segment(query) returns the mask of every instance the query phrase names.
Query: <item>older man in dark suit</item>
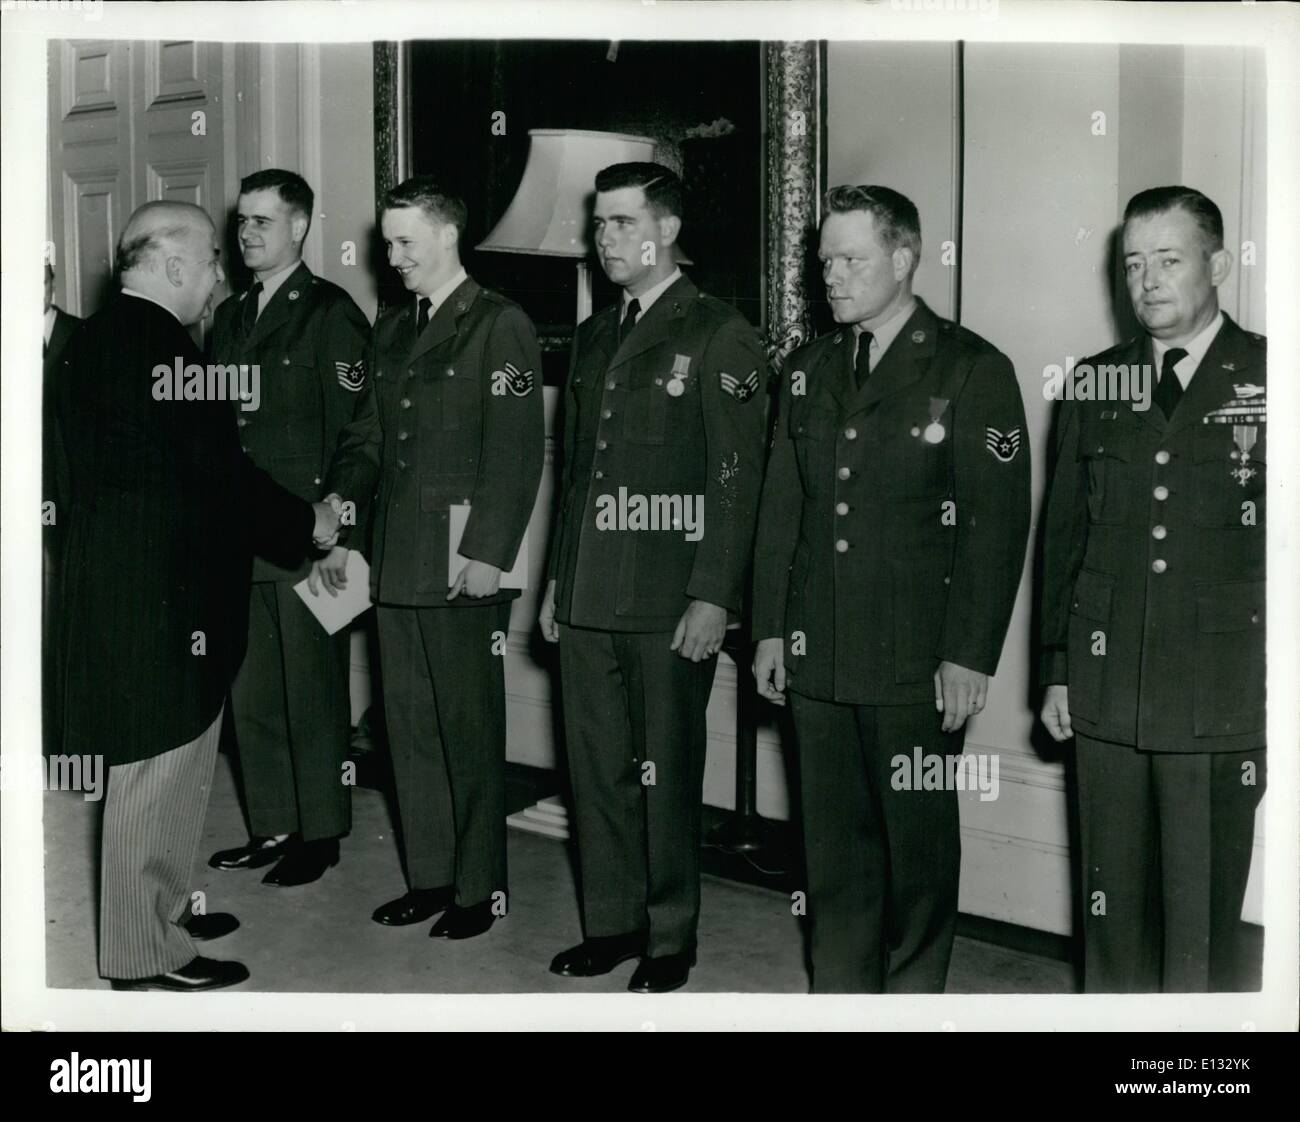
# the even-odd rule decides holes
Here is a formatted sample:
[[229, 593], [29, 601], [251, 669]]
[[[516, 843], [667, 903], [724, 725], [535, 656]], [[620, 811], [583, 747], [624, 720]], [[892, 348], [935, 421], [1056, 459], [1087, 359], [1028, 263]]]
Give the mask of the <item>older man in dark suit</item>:
[[[1240, 918], [1252, 854], [1255, 811], [1265, 787], [1266, 341], [1239, 328], [1219, 307], [1218, 290], [1232, 269], [1219, 208], [1198, 190], [1174, 185], [1142, 191], [1126, 207], [1122, 243], [1128, 291], [1144, 333], [1075, 366], [1074, 374], [1126, 371], [1129, 395], [1063, 401], [1045, 515], [1042, 602], [1043, 721], [1055, 740], [1074, 738], [1079, 792], [1086, 990], [1093, 992], [1199, 992], [1243, 989], [1251, 975]], [[1106, 386], [1125, 384], [1107, 374]]]
[[57, 384], [57, 409], [70, 467], [71, 514], [68, 527], [64, 643], [66, 670], [64, 750], [103, 754], [109, 766], [101, 864], [100, 973], [120, 989], [204, 990], [234, 984], [248, 977], [243, 964], [196, 956], [192, 939], [217, 937], [238, 925], [231, 915], [187, 915], [189, 876], [202, 826], [227, 691], [245, 650], [249, 582], [253, 545], [291, 562], [314, 540], [329, 545], [337, 535], [339, 518], [327, 503], [310, 504], [281, 489], [241, 452], [229, 397], [243, 388], [209, 375], [185, 327], [201, 318], [222, 275], [217, 236], [208, 214], [188, 203], [154, 202], [137, 209], [126, 225], [117, 252], [122, 291], [77, 334]]

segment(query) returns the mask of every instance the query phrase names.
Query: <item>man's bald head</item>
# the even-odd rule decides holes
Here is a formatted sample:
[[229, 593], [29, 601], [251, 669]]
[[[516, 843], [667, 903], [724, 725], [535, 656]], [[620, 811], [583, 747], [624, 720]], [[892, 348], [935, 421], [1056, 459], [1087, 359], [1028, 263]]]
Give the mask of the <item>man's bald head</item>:
[[206, 237], [214, 231], [212, 221], [205, 211], [193, 204], [169, 201], [153, 201], [142, 205], [130, 216], [117, 246], [117, 269], [121, 275], [143, 268], [155, 271], [167, 255], [187, 252], [194, 237]]
[[123, 286], [147, 295], [173, 310], [183, 323], [191, 323], [203, 317], [214, 288], [225, 277], [218, 262], [219, 246], [213, 221], [202, 208], [187, 202], [154, 201], [142, 205], [130, 217], [119, 241], [117, 251], [117, 269]]

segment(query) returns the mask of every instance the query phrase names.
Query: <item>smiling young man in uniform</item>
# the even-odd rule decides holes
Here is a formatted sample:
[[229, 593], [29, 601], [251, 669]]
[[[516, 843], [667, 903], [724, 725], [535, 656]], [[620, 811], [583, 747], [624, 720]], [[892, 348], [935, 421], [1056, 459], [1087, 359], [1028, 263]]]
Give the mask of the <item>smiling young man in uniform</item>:
[[303, 242], [310, 227], [314, 198], [308, 183], [291, 171], [267, 168], [243, 179], [237, 205], [238, 242], [255, 282], [246, 293], [228, 298], [216, 310], [212, 348], [214, 362], [259, 367], [260, 400], [256, 409], [235, 408], [243, 450], [285, 488], [301, 498], [351, 503], [351, 515], [332, 550], [290, 569], [260, 556], [255, 561], [249, 608], [248, 654], [231, 692], [251, 835], [248, 844], [213, 854], [209, 865], [224, 870], [254, 869], [276, 862], [262, 883], [288, 888], [316, 881], [339, 857], [339, 839], [350, 826], [350, 793], [342, 771], [349, 743], [348, 629], [329, 635], [292, 589], [305, 577], [316, 595], [343, 587], [349, 547], [356, 549], [378, 472], [365, 444], [374, 422], [372, 401], [361, 393], [365, 378], [362, 356], [370, 328], [363, 314], [345, 290], [312, 274], [302, 259]]
[[[502, 575], [513, 568], [536, 498], [545, 454], [541, 356], [533, 325], [518, 304], [477, 284], [461, 265], [460, 247], [467, 220], [465, 204], [424, 175], [401, 183], [382, 200], [381, 228], [388, 256], [411, 297], [385, 312], [376, 323], [369, 361], [382, 429], [381, 475], [375, 513], [371, 597], [376, 604], [385, 710], [404, 840], [409, 891], [375, 910], [376, 923], [405, 926], [444, 912], [429, 934], [460, 940], [480, 935], [506, 913], [504, 642], [516, 589], [501, 588]], [[450, 558], [453, 507], [470, 506], [454, 561]]]

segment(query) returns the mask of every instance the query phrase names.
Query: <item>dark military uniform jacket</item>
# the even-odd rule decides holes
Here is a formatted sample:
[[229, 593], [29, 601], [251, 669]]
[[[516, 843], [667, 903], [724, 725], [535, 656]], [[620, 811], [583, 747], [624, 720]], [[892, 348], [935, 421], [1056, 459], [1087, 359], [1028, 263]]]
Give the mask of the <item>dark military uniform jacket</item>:
[[[708, 601], [735, 616], [742, 607], [762, 471], [766, 361], [756, 331], [729, 305], [699, 292], [685, 275], [666, 289], [618, 346], [619, 303], [581, 323], [575, 336], [564, 400], [564, 450], [557, 520], [547, 576], [556, 581], [556, 619], [569, 625], [615, 631], [673, 631], [691, 600]], [[628, 511], [643, 498], [647, 509], [653, 498], [691, 503], [698, 519], [697, 540], [686, 540], [686, 506], [681, 527], [659, 514], [647, 529]]]
[[[1047, 497], [1042, 592], [1042, 684], [1067, 684], [1072, 726], [1090, 737], [1149, 750], [1187, 752], [1248, 751], [1265, 744], [1265, 640], [1266, 344], [1263, 337], [1246, 333], [1226, 317], [1168, 422], [1156, 404], [1143, 411], [1123, 401], [1064, 401], [1059, 415], [1054, 468]], [[1145, 364], [1154, 393], [1156, 368], [1150, 338], [1140, 336], [1079, 364]]]
[[942, 659], [991, 675], [995, 671], [1021, 574], [1029, 522], [1030, 459], [1021, 395], [1009, 360], [979, 336], [935, 315], [920, 301], [860, 391], [853, 371], [854, 333], [848, 328], [820, 337], [788, 357], [763, 496], [755, 556], [754, 637], [784, 637], [788, 687], [810, 698], [857, 704], [904, 704], [934, 699], [933, 675]]
[[541, 356], [533, 324], [518, 304], [467, 279], [446, 298], [417, 338], [414, 298], [384, 312], [376, 323], [367, 361], [382, 431], [382, 467], [375, 510], [370, 596], [377, 603], [400, 606], [463, 607], [496, 603], [518, 597], [518, 590], [501, 590], [495, 597], [446, 599], [454, 572], [449, 572], [450, 506], [468, 503], [472, 506], [459, 548], [461, 556], [511, 570], [535, 504], [543, 464], [545, 435]]
[[[295, 496], [314, 502], [333, 492], [355, 504], [356, 523], [340, 529], [339, 544], [357, 548], [364, 539], [364, 523], [375, 486], [376, 465], [364, 445], [373, 426], [373, 402], [361, 393], [365, 380], [363, 357], [369, 323], [345, 289], [312, 274], [301, 262], [272, 295], [248, 337], [243, 336], [241, 322], [248, 293], [230, 297], [217, 308], [211, 346], [213, 363], [259, 365], [260, 402], [254, 411], [234, 405], [242, 446], [255, 463]], [[299, 581], [308, 574], [310, 558], [297, 569], [286, 569], [259, 555], [254, 563], [254, 581]]]

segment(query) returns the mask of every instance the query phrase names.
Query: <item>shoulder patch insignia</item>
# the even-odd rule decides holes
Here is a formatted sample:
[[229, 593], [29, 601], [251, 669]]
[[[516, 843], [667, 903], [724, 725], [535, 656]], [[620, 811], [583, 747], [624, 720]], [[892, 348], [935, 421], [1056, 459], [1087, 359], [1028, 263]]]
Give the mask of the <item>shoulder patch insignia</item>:
[[360, 359], [354, 365], [341, 361], [335, 361], [336, 372], [339, 384], [342, 388], [351, 392], [358, 392], [363, 388], [365, 381], [365, 366], [364, 359]]
[[535, 380], [534, 371], [530, 369], [526, 371], [520, 371], [514, 364], [507, 362], [503, 369], [494, 371], [492, 375], [492, 392], [498, 396], [503, 395], [507, 390], [515, 396], [522, 397], [528, 395], [533, 388]]
[[748, 376], [741, 380], [725, 372], [719, 372], [719, 378], [720, 388], [740, 403], [744, 403], [756, 394], [760, 385], [758, 372], [755, 368]]
[[986, 447], [999, 462], [1008, 463], [1016, 457], [1021, 445], [1021, 430], [1018, 426], [1004, 434], [991, 426], [986, 426]]

